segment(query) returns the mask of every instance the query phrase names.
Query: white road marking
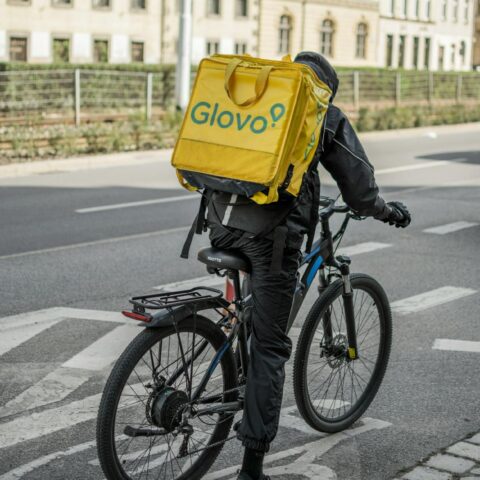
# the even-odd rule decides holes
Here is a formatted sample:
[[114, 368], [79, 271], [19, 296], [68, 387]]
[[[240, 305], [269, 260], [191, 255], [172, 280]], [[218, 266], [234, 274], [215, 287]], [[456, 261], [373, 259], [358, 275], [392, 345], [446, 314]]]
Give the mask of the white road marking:
[[5, 404], [0, 413], [0, 418], [63, 400], [65, 398], [87, 381], [91, 376], [107, 367], [117, 359], [131, 341], [141, 330], [138, 326], [127, 324], [115, 328], [80, 352], [71, 358], [58, 368]]
[[35, 322], [29, 325], [21, 324], [17, 327], [7, 329], [1, 328], [0, 331], [0, 355], [3, 355], [23, 343], [29, 340], [59, 322], [61, 319], [52, 319], [39, 322]]
[[465, 352], [480, 353], [480, 341], [469, 341], [449, 339], [435, 339], [434, 343], [432, 348], [438, 350], [445, 350], [450, 351]]
[[43, 249], [35, 250], [13, 254], [11, 254], [0, 256], [0, 260], [12, 259], [26, 256], [58, 252], [71, 250], [73, 249], [89, 247], [99, 245], [115, 243], [124, 241], [135, 240], [152, 237], [160, 235], [164, 235], [186, 231], [191, 227], [187, 226], [185, 227], [180, 227], [144, 233], [123, 236], [73, 244], [62, 246]]
[[472, 222], [463, 221], [455, 222], [435, 227], [427, 228], [422, 232], [435, 234], [442, 235], [457, 231], [468, 228], [474, 227], [480, 224]]
[[436, 167], [448, 165], [454, 163], [458, 163], [458, 161], [455, 162], [452, 160], [448, 161], [434, 161], [424, 162], [416, 164], [406, 165], [394, 167], [375, 170], [375, 176], [386, 174], [415, 170]]
[[205, 276], [199, 277], [157, 286], [154, 289], [166, 291], [182, 290], [186, 290], [192, 288], [200, 286], [214, 287], [223, 286], [225, 283], [225, 278], [219, 277], [216, 275], [209, 275]]
[[394, 312], [401, 315], [406, 315], [421, 311], [447, 303], [476, 293], [477, 291], [469, 288], [465, 288], [450, 286], [445, 286], [410, 297], [400, 300], [391, 303], [391, 307]]
[[189, 194], [191, 195], [176, 196], [132, 202], [113, 204], [93, 207], [78, 209], [74, 212], [82, 214], [86, 213], [92, 213], [111, 210], [122, 209], [149, 205], [170, 203], [175, 202], [189, 200], [196, 200], [200, 199], [200, 196]]
[[[309, 467], [313, 462], [318, 460], [322, 456], [343, 440], [348, 440], [358, 435], [372, 430], [385, 428], [391, 425], [390, 423], [376, 419], [364, 418], [361, 425], [345, 431], [327, 436], [315, 441], [306, 444], [291, 448], [269, 455], [265, 457], [264, 464], [268, 464], [280, 461], [295, 455], [302, 455], [293, 463], [295, 466], [295, 474], [304, 475], [308, 473]], [[208, 474], [204, 477], [204, 480], [215, 480], [235, 474], [242, 465], [238, 465]], [[279, 475], [277, 468], [281, 471], [286, 467], [275, 467], [272, 469], [267, 469], [266, 473]], [[323, 477], [307, 476], [310, 479], [323, 480]]]
[[369, 253], [380, 249], [384, 249], [393, 246], [389, 244], [377, 242], [366, 242], [358, 244], [341, 248], [339, 248], [338, 253], [340, 255], [344, 255], [351, 256], [360, 254]]

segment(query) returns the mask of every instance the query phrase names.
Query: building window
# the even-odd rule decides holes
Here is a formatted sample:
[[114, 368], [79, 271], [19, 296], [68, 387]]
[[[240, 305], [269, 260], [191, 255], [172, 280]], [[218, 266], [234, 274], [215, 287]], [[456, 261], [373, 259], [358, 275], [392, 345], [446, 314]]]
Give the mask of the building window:
[[413, 67], [416, 69], [418, 69], [419, 48], [419, 37], [414, 37], [413, 40]]
[[7, 0], [8, 5], [9, 4], [16, 5], [29, 5], [31, 4], [31, 0]]
[[387, 35], [386, 48], [386, 66], [388, 67], [392, 67], [393, 65], [393, 35]]
[[326, 56], [333, 56], [333, 45], [334, 29], [333, 20], [325, 19], [322, 23], [321, 29], [320, 40], [320, 53]]
[[424, 68], [428, 70], [430, 65], [430, 50], [431, 42], [430, 38], [425, 38], [424, 45]]
[[453, 21], [457, 22], [458, 20], [458, 0], [453, 0]]
[[279, 37], [279, 45], [278, 49], [279, 53], [289, 53], [290, 49], [290, 39], [292, 26], [291, 17], [287, 15], [280, 16]]
[[453, 44], [451, 46], [451, 69], [453, 70], [455, 69], [456, 57], [456, 46], [457, 45]]
[[9, 55], [10, 61], [15, 62], [27, 62], [27, 37], [10, 37]]
[[94, 40], [93, 59], [94, 63], [108, 63], [109, 49], [109, 45], [108, 40]]
[[236, 17], [247, 17], [248, 15], [248, 0], [236, 0], [235, 13]]
[[73, 6], [73, 0], [52, 0], [52, 5], [54, 6], [65, 7]]
[[408, 8], [408, 0], [403, 0], [403, 5], [402, 12], [405, 18], [406, 16], [407, 18]]
[[362, 59], [366, 58], [366, 48], [367, 30], [367, 26], [364, 22], [357, 25], [356, 40], [356, 58], [362, 58]]
[[399, 51], [398, 66], [401, 68], [405, 67], [404, 66], [405, 54], [405, 50], [406, 36], [404, 35], [400, 35], [399, 40]]
[[420, 13], [420, 2], [419, 0], [415, 0], [415, 14], [416, 18], [418, 18]]
[[134, 10], [146, 10], [146, 0], [131, 0], [131, 9]]
[[144, 42], [132, 42], [131, 45], [131, 58], [132, 62], [137, 63], [143, 63], [144, 61]]
[[[469, 20], [469, 4], [470, 4], [469, 0], [465, 0], [464, 7], [464, 20], [465, 24], [468, 24]], [[478, 14], [480, 17], [480, 3], [479, 6]]]
[[70, 60], [70, 43], [69, 39], [53, 39], [53, 63], [68, 63]]
[[220, 0], [207, 0], [207, 15], [219, 15], [221, 14], [220, 5]]
[[425, 5], [425, 15], [427, 20], [430, 20], [431, 14], [431, 0], [426, 0]]
[[110, 8], [111, 6], [111, 0], [93, 0], [93, 8], [98, 9]]
[[388, 5], [389, 11], [388, 13], [393, 16], [395, 15], [395, 0], [387, 0], [389, 1]]
[[440, 70], [444, 70], [445, 51], [445, 47], [444, 46], [440, 46], [439, 48], [438, 55], [438, 69]]
[[448, 10], [448, 0], [442, 0], [441, 13], [442, 11], [442, 20], [447, 20]]
[[460, 49], [459, 52], [461, 60], [462, 66], [465, 65], [466, 57], [466, 43], [465, 41], [461, 41], [460, 45]]
[[247, 43], [245, 42], [236, 42], [234, 48], [235, 54], [239, 55], [243, 55], [247, 53]]
[[206, 44], [207, 55], [211, 55], [219, 53], [219, 41], [215, 40], [208, 40]]

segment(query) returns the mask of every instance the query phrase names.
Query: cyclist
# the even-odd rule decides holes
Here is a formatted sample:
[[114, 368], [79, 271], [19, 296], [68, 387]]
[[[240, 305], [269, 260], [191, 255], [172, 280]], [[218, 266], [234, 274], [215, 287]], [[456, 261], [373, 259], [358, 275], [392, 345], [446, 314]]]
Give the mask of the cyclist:
[[[344, 200], [353, 211], [363, 216], [370, 216], [398, 227], [408, 227], [411, 218], [407, 208], [400, 202], [385, 202], [379, 193], [374, 176], [374, 171], [359, 140], [346, 116], [335, 105], [329, 104], [321, 140], [312, 166], [305, 175], [299, 197], [295, 200], [286, 197], [273, 204], [259, 205], [248, 199], [215, 191], [209, 204], [207, 218], [212, 246], [223, 249], [234, 249], [243, 253], [250, 260], [253, 303], [251, 323], [250, 361], [246, 385], [243, 418], [237, 427], [237, 435], [245, 448], [242, 467], [238, 479], [245, 480], [269, 479], [263, 473], [263, 459], [277, 433], [285, 378], [284, 366], [291, 353], [291, 342], [285, 332], [294, 292], [304, 236], [308, 234], [307, 249], [311, 245], [318, 216], [320, 185], [317, 168], [319, 161], [336, 181]], [[309, 66], [321, 80], [331, 88], [333, 101], [339, 83], [335, 70], [322, 55], [311, 52], [300, 52], [293, 61]]]

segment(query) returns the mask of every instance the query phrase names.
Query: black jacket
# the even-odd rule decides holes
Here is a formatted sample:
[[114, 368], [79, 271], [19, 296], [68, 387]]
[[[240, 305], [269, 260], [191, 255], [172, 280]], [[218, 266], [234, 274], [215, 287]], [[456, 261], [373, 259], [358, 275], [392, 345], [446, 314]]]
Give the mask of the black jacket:
[[[380, 219], [386, 218], [389, 210], [379, 193], [374, 176], [374, 170], [352, 126], [343, 112], [331, 103], [327, 111], [322, 138], [315, 155], [315, 161], [321, 163], [336, 181], [344, 200], [354, 211], [363, 216], [373, 216]], [[279, 202], [267, 205], [259, 205], [244, 197], [222, 193], [214, 193], [209, 208], [208, 221], [250, 232], [255, 235], [262, 234], [273, 228], [285, 219], [290, 229], [301, 235], [310, 231], [312, 222], [316, 218], [311, 206], [315, 205], [314, 196], [319, 196], [319, 182], [317, 169], [312, 169], [305, 174], [300, 194], [297, 200], [287, 197], [281, 198]], [[296, 57], [295, 61], [310, 66], [321, 80], [325, 82], [332, 90], [332, 101], [338, 88], [338, 79], [335, 71], [326, 59], [320, 55], [312, 52], [303, 52]]]

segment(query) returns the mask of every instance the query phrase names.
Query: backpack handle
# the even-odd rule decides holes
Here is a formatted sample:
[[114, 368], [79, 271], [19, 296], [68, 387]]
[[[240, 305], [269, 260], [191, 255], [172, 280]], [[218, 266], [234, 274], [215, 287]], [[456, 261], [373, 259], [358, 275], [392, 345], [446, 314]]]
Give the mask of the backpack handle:
[[269, 75], [273, 68], [273, 66], [266, 66], [262, 67], [256, 79], [255, 86], [255, 95], [242, 102], [236, 100], [233, 95], [232, 89], [232, 85], [236, 69], [241, 64], [243, 60], [238, 58], [235, 58], [226, 66], [224, 86], [226, 92], [231, 101], [237, 106], [242, 107], [250, 106], [257, 102], [265, 92], [268, 82]]

